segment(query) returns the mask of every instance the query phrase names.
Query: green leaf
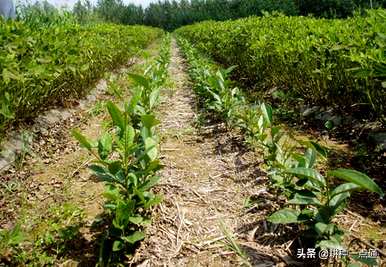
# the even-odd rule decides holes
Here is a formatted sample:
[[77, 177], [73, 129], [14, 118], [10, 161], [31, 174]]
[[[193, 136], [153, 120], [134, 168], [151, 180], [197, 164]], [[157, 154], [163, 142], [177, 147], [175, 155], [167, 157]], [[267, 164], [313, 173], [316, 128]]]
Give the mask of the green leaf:
[[110, 115], [113, 121], [113, 124], [121, 129], [122, 133], [125, 127], [125, 124], [123, 115], [119, 108], [113, 103], [110, 101], [108, 101], [106, 105]]
[[236, 67], [237, 69], [237, 65], [233, 65], [228, 68], [222, 71], [227, 75], [229, 75]]
[[325, 234], [330, 235], [332, 235], [334, 232], [336, 226], [333, 224], [327, 224], [320, 222], [319, 222], [314, 225], [314, 227], [315, 231], [321, 236]]
[[333, 122], [331, 120], [327, 120], [324, 125], [326, 129], [331, 130], [334, 126]]
[[151, 161], [155, 160], [157, 158], [158, 152], [157, 147], [157, 143], [153, 138], [149, 137], [145, 139], [145, 148], [147, 156], [149, 157]]
[[317, 245], [317, 247], [320, 247], [322, 249], [338, 249], [343, 250], [344, 248], [340, 242], [338, 240], [331, 238], [332, 239], [320, 241]]
[[135, 186], [133, 187], [137, 187], [138, 181], [138, 177], [133, 173], [129, 173], [127, 176], [128, 181], [129, 181]]
[[344, 180], [358, 185], [365, 189], [369, 190], [369, 191], [377, 193], [382, 197], [384, 196], [384, 193], [380, 187], [369, 177], [365, 174], [361, 172], [355, 170], [349, 169], [345, 169], [341, 168], [336, 170], [330, 171], [328, 172], [328, 176], [339, 178]]
[[350, 192], [360, 188], [360, 186], [356, 184], [352, 183], [346, 183], [338, 186], [330, 192], [330, 199], [329, 206], [334, 207], [338, 207], [346, 198], [350, 197]]
[[328, 154], [328, 149], [325, 147], [316, 142], [312, 141], [309, 141], [307, 145], [310, 147], [315, 149], [319, 155], [320, 155], [325, 158], [327, 158]]
[[[350, 253], [350, 257], [356, 261], [360, 262], [366, 265], [367, 266], [378, 266], [378, 263], [376, 258], [364, 257], [360, 257], [359, 254]], [[359, 266], [361, 266], [360, 264]]]
[[15, 226], [11, 230], [5, 229], [0, 229], [0, 241], [6, 246], [12, 246], [19, 245], [23, 240], [24, 242], [25, 237], [21, 229], [20, 223]]
[[148, 209], [153, 206], [157, 205], [162, 201], [162, 197], [159, 195], [157, 195], [153, 197], [148, 201], [145, 201], [144, 204], [144, 208], [147, 209]]
[[334, 198], [333, 197], [344, 192], [352, 191], [357, 189], [361, 187], [360, 186], [354, 183], [344, 183], [346, 184], [342, 184], [333, 189], [330, 193], [330, 198]]
[[289, 200], [288, 203], [289, 204], [302, 205], [313, 205], [320, 206], [321, 204], [319, 200], [317, 198], [304, 195], [300, 193], [296, 193], [293, 199]]
[[7, 84], [12, 80], [14, 80], [18, 81], [22, 80], [22, 75], [20, 74], [15, 74], [15, 73], [8, 70], [4, 68], [2, 72], [3, 79], [6, 85]]
[[151, 114], [147, 114], [142, 116], [141, 117], [141, 121], [143, 126], [149, 129], [150, 129], [154, 126], [158, 125], [159, 123], [159, 122], [155, 117], [155, 116]]
[[121, 161], [114, 161], [110, 163], [109, 162], [108, 168], [110, 173], [114, 175], [119, 171], [122, 169], [122, 165]]
[[307, 167], [306, 164], [307, 166], [307, 161], [305, 157], [297, 153], [292, 153], [292, 159], [296, 160], [298, 163], [297, 162], [297, 167]]
[[114, 252], [119, 251], [123, 249], [123, 242], [121, 240], [118, 240], [114, 241], [112, 249]]
[[272, 117], [272, 107], [269, 105], [264, 104], [266, 103], [262, 103], [261, 106], [261, 110], [263, 114], [264, 118], [269, 124], [270, 125], [272, 125], [273, 120]]
[[156, 89], [152, 91], [149, 97], [149, 107], [152, 111], [153, 108], [156, 104], [159, 98], [160, 92], [158, 89]]
[[150, 89], [150, 83], [148, 79], [144, 76], [132, 73], [128, 73], [128, 76], [138, 85], [143, 87], [147, 89]]
[[80, 144], [82, 146], [90, 151], [92, 150], [92, 146], [88, 139], [77, 130], [75, 129], [71, 132], [73, 136]]
[[103, 196], [109, 201], [108, 203], [106, 202], [104, 206], [107, 207], [112, 208], [110, 209], [115, 210], [116, 206], [117, 205], [111, 203], [115, 203], [121, 200], [122, 196], [118, 189], [116, 188], [106, 188], [104, 192], [103, 191]]
[[267, 220], [273, 223], [277, 224], [281, 224], [298, 223], [298, 217], [300, 214], [300, 212], [299, 211], [287, 208], [285, 208], [276, 212], [269, 216]]
[[161, 169], [162, 167], [162, 165], [161, 165], [159, 160], [154, 160], [150, 162], [146, 167], [145, 171], [148, 173], [157, 171]]
[[135, 134], [135, 130], [131, 125], [127, 125], [125, 135], [126, 143], [129, 147], [130, 146], [134, 143]]
[[128, 107], [127, 105], [127, 110], [130, 114], [134, 114], [135, 111], [141, 98], [142, 91], [143, 90], [137, 87], [135, 90], [135, 91], [129, 102]]
[[11, 98], [8, 92], [5, 92], [4, 97], [3, 96], [0, 100], [1, 105], [0, 114], [4, 116], [4, 117], [8, 119], [12, 119], [15, 118], [15, 115], [13, 111], [12, 112], [10, 108], [11, 106]]
[[142, 223], [143, 219], [141, 216], [137, 216], [135, 217], [129, 217], [129, 221], [134, 224], [136, 225], [140, 225]]
[[98, 142], [98, 153], [102, 160], [106, 159], [112, 150], [112, 138], [110, 134], [109, 133], [105, 133]]
[[139, 188], [139, 190], [145, 191], [151, 188], [155, 185], [157, 184], [160, 179], [160, 177], [158, 176], [152, 176], [152, 177], [148, 179], [142, 184], [141, 185]]
[[122, 237], [123, 240], [131, 244], [134, 244], [139, 241], [145, 238], [145, 234], [144, 233], [139, 231], [135, 231], [134, 233], [128, 236]]
[[304, 210], [303, 208], [299, 216], [298, 217], [298, 221], [301, 222], [305, 222], [309, 221], [313, 219], [315, 215], [315, 210], [313, 209], [309, 209], [305, 208]]
[[109, 182], [113, 182], [115, 180], [114, 176], [113, 176], [109, 173], [107, 171], [104, 167], [98, 165], [92, 164], [94, 165], [90, 165], [89, 167], [94, 173], [101, 181]]
[[307, 160], [307, 166], [305, 167], [312, 168], [316, 161], [316, 157], [317, 155], [316, 150], [311, 148], [307, 148], [306, 152], [305, 153], [305, 157]]
[[290, 174], [297, 175], [303, 177], [305, 177], [315, 182], [323, 187], [327, 186], [326, 185], [326, 182], [324, 177], [316, 170], [311, 168], [307, 168], [299, 167], [297, 168], [293, 168], [285, 170], [285, 172]]

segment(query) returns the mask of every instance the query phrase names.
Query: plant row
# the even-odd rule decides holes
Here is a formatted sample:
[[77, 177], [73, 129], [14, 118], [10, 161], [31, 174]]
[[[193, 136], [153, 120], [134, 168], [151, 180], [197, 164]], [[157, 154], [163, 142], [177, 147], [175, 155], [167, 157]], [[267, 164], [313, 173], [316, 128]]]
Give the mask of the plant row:
[[156, 117], [154, 109], [159, 101], [160, 90], [167, 77], [167, 70], [170, 56], [169, 52], [170, 40], [168, 35], [164, 40], [158, 58], [145, 71], [143, 75], [133, 74], [128, 74], [129, 78], [136, 84], [129, 101], [122, 100], [121, 107], [111, 102], [106, 104], [110, 116], [108, 129], [95, 141], [90, 140], [77, 131], [72, 132], [74, 136], [95, 158], [94, 163], [89, 166], [97, 178], [106, 184], [104, 195], [106, 201], [104, 206], [105, 212], [103, 224], [107, 225], [101, 245], [99, 257], [99, 266], [105, 266], [125, 262], [126, 256], [134, 250], [138, 242], [145, 238], [144, 227], [150, 223], [150, 209], [161, 201], [161, 197], [150, 191], [160, 178], [156, 172], [161, 169], [158, 152], [159, 138], [155, 130], [159, 122]]
[[268, 221], [277, 224], [297, 224], [300, 230], [299, 234], [304, 248], [329, 249], [342, 249], [344, 233], [333, 220], [343, 210], [352, 193], [359, 190], [365, 190], [384, 196], [383, 192], [373, 180], [363, 173], [350, 169], [340, 169], [320, 171], [320, 164], [328, 155], [327, 150], [316, 142], [312, 141], [298, 141], [276, 124], [272, 115], [272, 108], [264, 103], [248, 103], [243, 95], [242, 91], [232, 85], [229, 75], [233, 68], [223, 69], [219, 68], [203, 56], [184, 39], [179, 39], [179, 43], [189, 63], [189, 70], [190, 76], [194, 82], [194, 89], [199, 98], [202, 108], [218, 119], [224, 121], [228, 127], [239, 129], [244, 134], [246, 142], [261, 152], [264, 158], [266, 171], [270, 181], [270, 186], [278, 194], [285, 196], [287, 200], [283, 208], [268, 216]]
[[142, 26], [122, 26], [107, 24], [84, 26], [73, 24], [62, 24], [38, 28], [22, 22], [14, 21], [6, 21], [0, 20], [0, 130], [14, 120], [28, 118], [35, 116], [36, 112], [52, 104], [65, 102], [85, 94], [90, 87], [91, 83], [102, 77], [105, 72], [121, 64], [125, 63], [141, 49], [145, 47], [153, 40], [160, 36], [162, 31], [154, 28]]
[[367, 105], [370, 110], [374, 110], [381, 118], [385, 116], [386, 90], [386, 56], [385, 52], [386, 38], [384, 34], [386, 30], [386, 10], [380, 9], [368, 11], [366, 16], [357, 16], [343, 20], [335, 19], [331, 20], [308, 17], [289, 17], [282, 15], [267, 15], [261, 18], [253, 17], [232, 21], [220, 22], [208, 21], [180, 28], [175, 32], [180, 36], [192, 42], [199, 49], [226, 66], [237, 65], [237, 76], [240, 81], [247, 81], [248, 86], [254, 85], [255, 90], [260, 94], [264, 91], [269, 91], [273, 88], [279, 89], [289, 93], [296, 98], [301, 98], [309, 103], [345, 107], [353, 105]]

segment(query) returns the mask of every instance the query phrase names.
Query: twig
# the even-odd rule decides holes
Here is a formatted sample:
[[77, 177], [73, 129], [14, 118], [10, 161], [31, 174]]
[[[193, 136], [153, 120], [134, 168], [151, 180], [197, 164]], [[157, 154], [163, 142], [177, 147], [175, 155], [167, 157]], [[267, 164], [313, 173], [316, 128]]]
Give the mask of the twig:
[[179, 221], [179, 224], [177, 228], [176, 242], [176, 246], [180, 245], [179, 244], [179, 236], [181, 228], [183, 223], [183, 218], [182, 220], [183, 214], [181, 217], [181, 213], [177, 200], [175, 203], [177, 208]]
[[359, 220], [355, 220], [354, 222], [349, 229], [350, 233], [351, 232], [358, 221]]
[[190, 190], [202, 201], [206, 204], [208, 204], [208, 202], [197, 192], [193, 189]]
[[347, 209], [346, 208], [346, 212], [352, 215], [361, 219], [363, 218], [359, 215], [354, 213]]
[[182, 149], [176, 148], [161, 148], [161, 151], [179, 151]]
[[246, 210], [245, 209], [245, 213], [249, 213], [250, 212], [256, 208], [258, 208], [258, 204], [256, 204], [254, 205]]
[[248, 241], [253, 242], [254, 242], [256, 233], [259, 228], [259, 226], [256, 226], [250, 233], [248, 236]]
[[161, 184], [157, 184], [157, 186], [165, 186], [163, 187], [167, 186], [172, 187], [181, 188], [181, 186], [179, 185], [168, 183], [159, 183]]
[[76, 171], [73, 171], [70, 177], [72, 177], [84, 167], [89, 164], [92, 160], [93, 159], [89, 158], [85, 161], [79, 166], [78, 167], [78, 168], [74, 170]]
[[298, 237], [294, 238], [296, 239], [291, 240], [287, 246], [286, 245], [285, 251], [290, 252], [289, 249], [293, 243]]
[[201, 243], [202, 244], [197, 245], [200, 247], [203, 247], [211, 244], [224, 239], [227, 237], [225, 235], [221, 235], [223, 236], [220, 236], [216, 238], [209, 240], [206, 241]]

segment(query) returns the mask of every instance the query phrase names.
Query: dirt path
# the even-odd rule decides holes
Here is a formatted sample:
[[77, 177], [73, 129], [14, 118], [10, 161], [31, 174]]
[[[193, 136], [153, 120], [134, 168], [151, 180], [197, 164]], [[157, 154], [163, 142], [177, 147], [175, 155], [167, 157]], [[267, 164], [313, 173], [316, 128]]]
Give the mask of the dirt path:
[[269, 253], [269, 248], [257, 247], [247, 241], [248, 229], [256, 221], [256, 216], [246, 213], [243, 204], [246, 198], [263, 189], [258, 185], [259, 171], [252, 153], [244, 149], [238, 136], [224, 130], [221, 125], [204, 126], [199, 128], [194, 126], [198, 115], [194, 95], [189, 83], [189, 79], [186, 72], [186, 66], [174, 39], [172, 45], [172, 55], [169, 73], [175, 87], [163, 90], [163, 102], [160, 108], [162, 144], [161, 142], [162, 161], [165, 166], [162, 172], [162, 179], [158, 189], [164, 196], [164, 201], [157, 210], [147, 240], [142, 245], [136, 256], [136, 262], [142, 262], [142, 266], [228, 266], [242, 264], [242, 257], [226, 245], [233, 239], [224, 232], [237, 233], [238, 243], [253, 250], [255, 254], [253, 258], [265, 266], [271, 266], [273, 263], [269, 256], [263, 255]]

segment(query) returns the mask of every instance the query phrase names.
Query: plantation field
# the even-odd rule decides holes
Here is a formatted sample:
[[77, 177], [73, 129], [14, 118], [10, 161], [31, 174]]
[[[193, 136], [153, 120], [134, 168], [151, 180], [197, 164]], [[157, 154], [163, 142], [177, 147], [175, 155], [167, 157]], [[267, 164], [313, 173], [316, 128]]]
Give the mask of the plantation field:
[[138, 52], [160, 36], [161, 30], [143, 26], [121, 26], [109, 24], [86, 26], [67, 24], [38, 28], [22, 22], [8, 22], [0, 21], [0, 66], [2, 78], [0, 82], [0, 106], [2, 107], [0, 115], [0, 127], [2, 131], [11, 122], [19, 119], [32, 118], [38, 112], [50, 105], [67, 102], [85, 95], [91, 84], [103, 76], [106, 71], [128, 62], [129, 58], [135, 56]]
[[238, 78], [259, 93], [275, 88], [284, 89], [296, 97], [300, 97], [309, 103], [345, 107], [366, 103], [369, 109], [375, 111], [381, 119], [385, 116], [386, 64], [385, 50], [386, 14], [385, 10], [373, 10], [365, 17], [355, 17], [343, 20], [319, 19], [308, 17], [289, 17], [278, 15], [242, 19], [234, 21], [218, 22], [209, 21], [183, 27], [175, 31], [178, 35], [190, 41], [199, 49], [228, 67], [234, 65], [238, 66], [235, 71]]
[[[223, 22], [207, 21], [182, 27], [171, 33], [148, 26], [126, 26], [101, 22], [95, 13], [84, 14], [80, 24], [72, 20], [71, 14], [57, 14], [28, 21], [28, 16], [14, 21], [0, 19], [0, 137], [0, 242], [0, 266], [355, 266], [383, 266], [386, 262], [386, 210], [384, 177], [386, 153], [384, 140], [386, 88], [386, 10], [376, 9], [345, 19], [324, 19], [309, 17], [289, 17], [276, 13]], [[317, 111], [332, 106], [344, 115], [359, 106], [370, 115], [364, 119], [359, 115], [360, 126], [344, 124], [343, 131], [349, 131], [356, 143], [338, 132], [333, 124], [323, 123], [321, 127], [313, 128], [299, 120], [289, 109], [298, 102]], [[369, 132], [377, 134], [377, 145], [371, 145]], [[286, 104], [277, 98], [292, 100]]]

